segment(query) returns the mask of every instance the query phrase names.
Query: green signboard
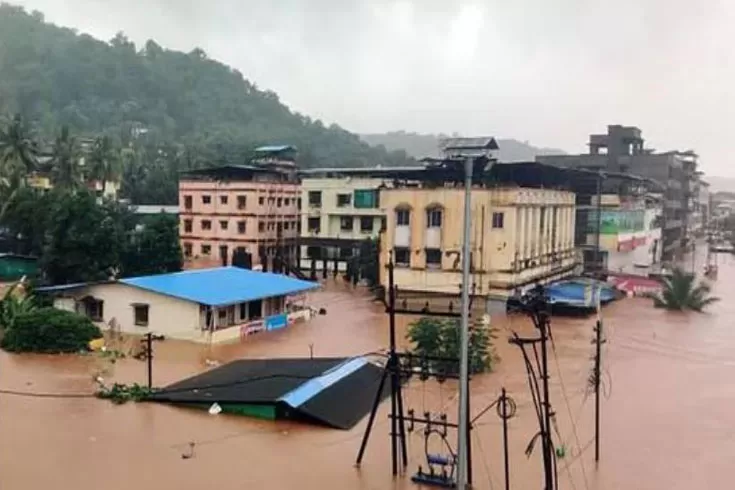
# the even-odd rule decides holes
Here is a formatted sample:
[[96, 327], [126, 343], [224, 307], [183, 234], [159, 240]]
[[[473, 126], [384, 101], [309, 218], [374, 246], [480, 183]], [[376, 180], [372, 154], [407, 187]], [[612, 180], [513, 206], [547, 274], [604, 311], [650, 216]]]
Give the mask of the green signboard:
[[[632, 233], [644, 231], [645, 227], [645, 210], [602, 210], [601, 214], [600, 229], [600, 233], [606, 235], [610, 235], [626, 233]], [[597, 212], [594, 210], [589, 213], [588, 218], [587, 229], [588, 233], [595, 233], [597, 228]]]

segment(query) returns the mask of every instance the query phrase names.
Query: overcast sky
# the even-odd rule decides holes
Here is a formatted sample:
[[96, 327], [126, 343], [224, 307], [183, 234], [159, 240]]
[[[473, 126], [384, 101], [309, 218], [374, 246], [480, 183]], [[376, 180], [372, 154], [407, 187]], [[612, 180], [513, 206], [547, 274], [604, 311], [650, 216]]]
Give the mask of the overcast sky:
[[700, 153], [703, 169], [710, 174], [735, 176], [728, 142], [733, 134], [735, 111], [735, 0], [484, 0], [16, 0], [12, 1], [43, 12], [48, 20], [108, 40], [121, 30], [139, 45], [151, 37], [165, 47], [188, 51], [198, 45], [211, 57], [234, 66], [260, 87], [274, 90], [291, 108], [358, 133], [397, 130], [511, 137], [572, 152], [584, 151], [588, 133], [604, 131], [607, 124], [639, 125], [650, 146], [660, 150], [695, 148]]

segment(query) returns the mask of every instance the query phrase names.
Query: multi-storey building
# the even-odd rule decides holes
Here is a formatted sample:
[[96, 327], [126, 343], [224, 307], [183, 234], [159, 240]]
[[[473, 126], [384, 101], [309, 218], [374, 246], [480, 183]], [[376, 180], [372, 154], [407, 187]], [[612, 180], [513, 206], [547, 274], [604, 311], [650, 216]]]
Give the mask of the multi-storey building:
[[[594, 134], [589, 137], [590, 153], [578, 155], [547, 155], [535, 157], [538, 162], [569, 168], [576, 168], [603, 172], [602, 176], [607, 176], [610, 172], [641, 177], [657, 183], [659, 188], [663, 191], [663, 247], [662, 251], [664, 260], [670, 260], [680, 255], [687, 244], [687, 228], [692, 194], [696, 177], [697, 155], [690, 151], [684, 152], [674, 151], [659, 153], [645, 148], [640, 128], [617, 125], [610, 125], [606, 134]], [[630, 185], [623, 180], [606, 179], [602, 186], [602, 193], [629, 194]], [[585, 236], [586, 230], [580, 229], [577, 237]], [[585, 218], [580, 224], [587, 223]]]
[[343, 271], [347, 269], [346, 261], [353, 257], [360, 245], [367, 239], [376, 239], [385, 223], [385, 216], [380, 207], [379, 193], [381, 187], [386, 185], [386, 179], [369, 175], [377, 169], [310, 169], [301, 172], [301, 198], [303, 203], [301, 213], [301, 253], [300, 268], [310, 270], [313, 261], [315, 269], [320, 270], [325, 266], [332, 271], [336, 265], [338, 270]]
[[[472, 189], [471, 200], [472, 221], [470, 226], [471, 272], [474, 295], [506, 297], [515, 291], [573, 274], [579, 262], [574, 248], [575, 198], [573, 193], [562, 190], [520, 187], [511, 183], [493, 186], [479, 185]], [[381, 265], [385, 265], [391, 251], [395, 267], [395, 282], [399, 289], [440, 293], [457, 294], [461, 281], [461, 257], [464, 216], [464, 189], [458, 186], [414, 182], [381, 190], [381, 206], [386, 214], [387, 224], [381, 244]], [[385, 286], [387, 280], [381, 266], [382, 281]]]
[[244, 253], [254, 268], [262, 267], [271, 270], [276, 263], [295, 265], [297, 258], [297, 244], [300, 230], [299, 211], [300, 187], [295, 173], [294, 148], [289, 146], [259, 147], [252, 165], [231, 165], [192, 171], [182, 175], [179, 185], [179, 207], [181, 243], [188, 267], [197, 267], [229, 264], [234, 253]]

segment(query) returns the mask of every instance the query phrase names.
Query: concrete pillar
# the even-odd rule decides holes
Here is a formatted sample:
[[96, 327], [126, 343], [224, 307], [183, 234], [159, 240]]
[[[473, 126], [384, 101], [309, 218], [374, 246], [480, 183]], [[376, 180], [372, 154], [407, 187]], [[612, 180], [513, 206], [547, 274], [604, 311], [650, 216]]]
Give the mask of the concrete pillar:
[[520, 261], [525, 258], [526, 243], [525, 245], [526, 238], [526, 206], [522, 206], [516, 209], [518, 210], [517, 215], [518, 213], [517, 227], [519, 231], [519, 235], [517, 247], [518, 247], [518, 255]]

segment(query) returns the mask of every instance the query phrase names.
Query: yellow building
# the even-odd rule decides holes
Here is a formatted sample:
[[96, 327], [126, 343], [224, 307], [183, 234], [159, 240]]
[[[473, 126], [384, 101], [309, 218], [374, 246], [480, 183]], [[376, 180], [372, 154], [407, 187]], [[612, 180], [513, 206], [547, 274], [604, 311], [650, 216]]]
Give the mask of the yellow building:
[[[471, 256], [473, 289], [476, 295], [506, 297], [515, 290], [561, 278], [573, 274], [579, 262], [574, 247], [575, 195], [569, 191], [504, 186], [491, 188], [479, 187], [472, 190]], [[464, 189], [457, 187], [429, 187], [418, 184], [381, 190], [381, 205], [387, 217], [387, 225], [381, 241], [381, 282], [387, 286], [385, 266], [391, 250], [395, 263], [395, 283], [402, 290], [457, 294], [461, 283], [461, 258], [464, 203]]]

